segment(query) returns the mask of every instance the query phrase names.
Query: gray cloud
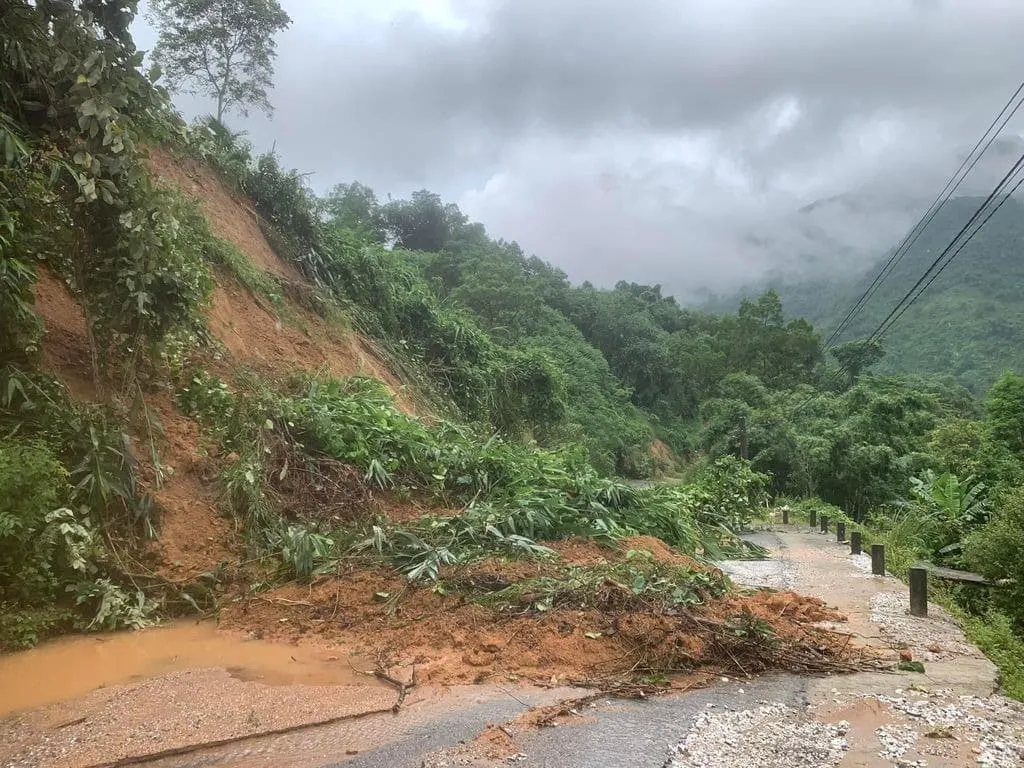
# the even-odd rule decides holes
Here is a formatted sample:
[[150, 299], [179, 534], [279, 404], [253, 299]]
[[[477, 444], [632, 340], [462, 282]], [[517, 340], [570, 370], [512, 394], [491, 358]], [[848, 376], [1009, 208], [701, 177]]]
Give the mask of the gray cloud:
[[[709, 287], [720, 290], [773, 270], [846, 266], [895, 241], [1024, 76], [1024, 4], [1004, 0], [871, 0], [819, 3], [791, 0], [451, 0], [442, 19], [437, 0], [372, 17], [362, 5], [285, 1], [296, 23], [280, 40], [274, 121], [250, 120], [247, 129], [262, 147], [274, 141], [288, 163], [314, 171], [317, 187], [355, 178], [397, 195], [425, 185], [456, 201], [497, 235], [512, 238], [581, 279], [606, 282], [620, 277], [661, 282], [683, 293]], [[836, 199], [799, 215], [802, 205], [839, 195]]]

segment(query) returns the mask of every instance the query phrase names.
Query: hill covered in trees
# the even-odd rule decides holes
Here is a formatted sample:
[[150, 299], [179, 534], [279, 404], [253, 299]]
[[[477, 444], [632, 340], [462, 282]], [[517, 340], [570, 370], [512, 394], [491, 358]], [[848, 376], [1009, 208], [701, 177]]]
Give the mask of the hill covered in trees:
[[[1004, 205], [884, 338], [886, 356], [875, 370], [881, 373], [914, 373], [951, 376], [977, 394], [983, 393], [1004, 371], [1024, 368], [1024, 306], [1018, 288], [1024, 278], [1024, 205], [1012, 198]], [[983, 202], [983, 198], [963, 197], [951, 199], [936, 216], [843, 335], [840, 342], [865, 337], [877, 327]], [[826, 336], [838, 325], [889, 259], [889, 251], [859, 277], [807, 282], [792, 281], [771, 283], [789, 311], [812, 322]], [[739, 299], [717, 299], [711, 308], [733, 310]], [[755, 294], [766, 287], [752, 287]]]

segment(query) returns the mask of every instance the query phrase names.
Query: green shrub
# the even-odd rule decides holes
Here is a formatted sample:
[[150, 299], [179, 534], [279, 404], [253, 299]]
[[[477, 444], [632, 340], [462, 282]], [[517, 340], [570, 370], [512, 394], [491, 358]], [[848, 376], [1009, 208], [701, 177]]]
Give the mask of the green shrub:
[[1010, 491], [997, 498], [991, 520], [967, 537], [964, 553], [964, 560], [969, 567], [994, 580], [1010, 579], [1014, 580], [1011, 585], [994, 590], [993, 596], [999, 606], [1013, 621], [1018, 631], [1024, 632], [1024, 489], [1017, 488]]
[[43, 442], [19, 438], [9, 438], [0, 445], [0, 648], [14, 649], [32, 646], [47, 634], [81, 625], [77, 614], [64, 598], [64, 593], [82, 583], [91, 584], [90, 577], [95, 572], [93, 561], [101, 551], [88, 524], [80, 521], [72, 510], [58, 506], [72, 498], [73, 490], [68, 483], [69, 473]]
[[9, 651], [31, 648], [48, 636], [71, 630], [79, 626], [79, 617], [72, 609], [62, 604], [52, 603], [33, 606], [0, 602], [0, 650]]
[[92, 613], [92, 618], [84, 629], [102, 631], [112, 631], [123, 628], [132, 629], [142, 629], [155, 623], [154, 614], [158, 606], [138, 588], [129, 589], [114, 583], [109, 579], [101, 578], [93, 581], [87, 580], [68, 587], [67, 591], [74, 593], [76, 605], [88, 606]]
[[69, 565], [62, 561], [62, 540], [56, 528], [59, 524], [52, 514], [71, 497], [67, 471], [47, 447], [39, 442], [17, 439], [8, 439], [0, 443], [0, 602], [16, 602], [29, 603], [51, 599], [60, 583], [60, 573]]
[[978, 646], [998, 667], [1002, 676], [1001, 687], [1004, 694], [1020, 701], [1024, 701], [1024, 638], [1015, 632], [1013, 619], [999, 611], [992, 611], [982, 616], [960, 616], [968, 638]]
[[930, 531], [928, 519], [916, 508], [910, 506], [887, 510], [874, 510], [869, 516], [864, 529], [865, 537], [863, 543], [865, 547], [875, 543], [885, 544], [886, 569], [900, 578], [906, 578], [910, 567], [919, 560], [928, 558], [933, 551], [932, 544], [934, 538]]
[[[823, 515], [831, 521], [840, 521], [848, 523], [853, 523], [852, 519], [844, 512], [839, 508], [816, 497], [812, 497], [789, 502], [790, 507], [798, 513], [797, 517], [802, 517], [809, 520], [810, 511], [814, 510], [819, 520]], [[778, 502], [783, 503], [784, 499], [779, 499]]]

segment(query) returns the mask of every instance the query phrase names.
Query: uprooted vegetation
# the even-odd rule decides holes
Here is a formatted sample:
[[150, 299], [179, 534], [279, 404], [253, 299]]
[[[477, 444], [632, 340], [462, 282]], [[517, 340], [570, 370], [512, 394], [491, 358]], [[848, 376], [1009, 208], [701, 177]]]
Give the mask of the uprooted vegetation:
[[[736, 536], [762, 501], [765, 480], [737, 460], [722, 460], [705, 468], [689, 484], [641, 489], [600, 477], [579, 450], [542, 451], [441, 421], [427, 424], [398, 410], [378, 383], [366, 379], [336, 380], [298, 375], [272, 386], [257, 377], [238, 379], [237, 388], [197, 372], [179, 392], [178, 403], [201, 423], [214, 444], [210, 451], [225, 458], [224, 472], [234, 511], [249, 536], [250, 550], [276, 570], [266, 578], [297, 579], [300, 584], [263, 591], [258, 584], [221, 611], [226, 626], [291, 639], [307, 634], [368, 651], [388, 665], [415, 663], [423, 680], [478, 682], [497, 674], [536, 678], [569, 676], [579, 684], [664, 680], [667, 674], [712, 665], [749, 672], [780, 667], [817, 672], [850, 668], [843, 640], [811, 627], [814, 621], [834, 618], [817, 603], [788, 595], [767, 610], [757, 597], [734, 601], [727, 578], [701, 561], [709, 557], [758, 555], [757, 549]], [[399, 522], [387, 517], [388, 503], [394, 498], [420, 498], [431, 512]], [[289, 499], [316, 498], [314, 505], [281, 507], [279, 489], [288, 480]], [[354, 492], [381, 502], [353, 509], [347, 502]], [[337, 487], [361, 488], [341, 495], [341, 504], [329, 504]]]
[[608, 550], [606, 564], [585, 566], [558, 561], [525, 562], [491, 558], [468, 566], [445, 567], [436, 585], [417, 585], [383, 572], [348, 565], [308, 586], [290, 585], [234, 603], [221, 614], [224, 625], [280, 640], [323, 639], [376, 660], [378, 664], [407, 679], [444, 684], [522, 679], [630, 692], [670, 685], [674, 675], [709, 669], [744, 675], [777, 668], [809, 673], [848, 671], [871, 663], [848, 645], [849, 637], [818, 627], [819, 622], [843, 620], [820, 601], [787, 593], [736, 594], [719, 571], [658, 563], [644, 550]]
[[[762, 498], [764, 479], [736, 460], [723, 460], [706, 468], [694, 484], [640, 489], [600, 477], [581, 451], [568, 448], [547, 452], [441, 420], [428, 424], [399, 410], [377, 382], [367, 379], [340, 380], [299, 375], [273, 385], [255, 376], [239, 379], [240, 391], [203, 372], [195, 372], [178, 393], [178, 404], [204, 426], [216, 454], [224, 457], [224, 483], [234, 509], [257, 551], [288, 541], [286, 567], [300, 579], [328, 572], [349, 552], [368, 553], [392, 563], [414, 580], [436, 581], [442, 567], [497, 553], [542, 559], [552, 553], [537, 541], [579, 536], [611, 539], [638, 534], [655, 536], [684, 553], [706, 556], [740, 555], [752, 548], [735, 535]], [[434, 509], [460, 510], [399, 522], [374, 514], [371, 503], [351, 504], [353, 498], [369, 500], [372, 494], [421, 499]], [[281, 515], [281, 488], [286, 487], [291, 520]]]

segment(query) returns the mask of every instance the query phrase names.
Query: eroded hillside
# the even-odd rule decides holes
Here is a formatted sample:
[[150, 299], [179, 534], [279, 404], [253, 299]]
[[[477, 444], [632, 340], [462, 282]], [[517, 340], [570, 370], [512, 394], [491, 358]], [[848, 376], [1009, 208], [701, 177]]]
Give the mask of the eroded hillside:
[[[222, 268], [214, 270], [215, 286], [202, 314], [209, 332], [209, 348], [201, 355], [210, 365], [230, 379], [234, 371], [251, 369], [271, 378], [284, 378], [298, 371], [339, 377], [370, 376], [382, 382], [403, 412], [413, 414], [426, 408], [375, 353], [373, 343], [349, 326], [330, 323], [283, 295], [276, 306], [242, 286], [232, 273]], [[153, 433], [132, 435], [135, 451], [160, 512], [160, 535], [150, 552], [159, 571], [186, 580], [214, 570], [219, 564], [236, 560], [240, 552], [239, 535], [224, 512], [217, 460], [210, 456], [198, 425], [180, 413], [166, 384], [142, 392], [152, 423]], [[243, 199], [231, 193], [215, 172], [193, 159], [156, 147], [149, 151], [150, 167], [159, 181], [192, 198], [205, 215], [214, 234], [235, 246], [255, 268], [297, 291], [313, 291], [294, 268], [275, 255], [259, 227], [257, 214]], [[100, 402], [93, 375], [85, 317], [81, 307], [63, 282], [46, 269], [40, 269], [34, 286], [35, 308], [43, 323], [42, 350], [43, 367], [60, 381], [74, 397], [84, 402]], [[147, 457], [147, 440], [155, 440], [160, 470]]]

